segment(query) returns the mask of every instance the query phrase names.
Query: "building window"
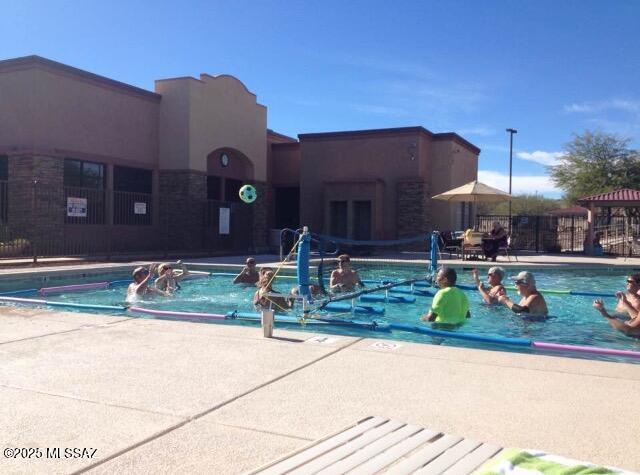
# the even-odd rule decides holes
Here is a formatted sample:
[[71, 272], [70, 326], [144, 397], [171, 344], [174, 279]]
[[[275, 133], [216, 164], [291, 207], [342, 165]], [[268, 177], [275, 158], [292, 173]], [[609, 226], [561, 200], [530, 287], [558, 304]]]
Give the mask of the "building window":
[[103, 164], [73, 159], [64, 159], [64, 186], [66, 210], [65, 219], [65, 224], [105, 224], [105, 168]]
[[113, 173], [114, 198], [113, 203], [113, 223], [119, 225], [152, 225], [152, 197], [153, 179], [151, 170], [119, 166], [114, 166]]
[[102, 164], [91, 162], [72, 159], [65, 159], [64, 164], [64, 187], [73, 187], [99, 189], [104, 189], [105, 185], [105, 166]]
[[220, 177], [216, 176], [207, 176], [207, 199], [212, 200], [221, 200], [221, 195], [222, 181]]

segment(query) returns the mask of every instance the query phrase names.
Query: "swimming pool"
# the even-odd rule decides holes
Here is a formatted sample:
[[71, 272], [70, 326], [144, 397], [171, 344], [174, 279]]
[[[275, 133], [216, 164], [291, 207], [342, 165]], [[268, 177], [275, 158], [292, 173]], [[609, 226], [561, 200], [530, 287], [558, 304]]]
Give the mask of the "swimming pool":
[[[476, 291], [466, 290], [471, 303], [472, 317], [459, 331], [481, 335], [520, 338], [563, 344], [596, 346], [616, 349], [640, 351], [640, 341], [625, 336], [612, 329], [591, 305], [594, 297], [547, 293], [545, 297], [553, 317], [544, 322], [525, 321], [502, 306], [489, 307], [482, 304], [482, 299]], [[255, 287], [233, 285], [227, 275], [185, 281], [181, 290], [170, 298], [145, 301], [138, 306], [150, 309], [224, 314], [232, 311], [253, 312], [252, 299]], [[539, 289], [567, 289], [608, 293], [611, 297], [604, 300], [611, 311], [615, 304], [614, 291], [624, 290], [624, 277], [631, 271], [623, 269], [534, 269]], [[414, 303], [374, 303], [385, 308], [385, 313], [381, 315], [356, 314], [353, 318], [363, 322], [394, 323], [429, 326], [419, 322], [419, 317], [428, 310], [432, 297], [417, 295]], [[106, 289], [51, 295], [45, 299], [60, 302], [105, 305], [123, 305], [126, 288], [124, 283]], [[394, 330], [377, 335], [383, 338], [447, 345], [488, 348], [522, 352], [541, 352], [527, 348], [506, 348], [498, 345], [482, 344]], [[1, 291], [80, 283], [88, 281], [106, 281], [129, 280], [128, 273], [110, 273], [88, 278], [68, 277], [42, 283], [41, 279], [32, 279], [10, 284], [3, 282], [0, 286]], [[415, 268], [399, 265], [374, 266], [358, 263], [354, 266], [360, 271], [362, 278], [371, 280], [402, 279], [416, 275]], [[375, 333], [365, 329], [315, 325], [306, 328], [296, 324], [296, 328], [311, 331], [375, 337]], [[470, 269], [458, 268], [458, 284], [472, 285]], [[275, 288], [286, 293], [296, 282], [292, 279], [279, 279]], [[619, 357], [589, 355], [590, 358], [619, 360]], [[507, 275], [514, 275], [522, 269], [507, 269]], [[100, 311], [99, 313], [122, 314], [117, 311]], [[296, 315], [300, 312], [293, 310], [290, 315]], [[85, 309], [75, 309], [75, 311], [93, 311]], [[515, 291], [508, 291], [515, 298]], [[26, 297], [41, 298], [35, 295]]]

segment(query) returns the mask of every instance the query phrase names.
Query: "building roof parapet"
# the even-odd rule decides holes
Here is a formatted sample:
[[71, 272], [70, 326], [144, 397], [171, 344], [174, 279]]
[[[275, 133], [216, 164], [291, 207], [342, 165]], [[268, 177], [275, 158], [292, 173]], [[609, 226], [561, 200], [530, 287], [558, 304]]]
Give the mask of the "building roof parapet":
[[134, 86], [71, 66], [36, 55], [20, 57], [4, 60], [0, 60], [0, 73], [33, 68], [41, 68], [73, 76], [79, 79], [123, 92], [127, 92], [137, 96], [156, 101], [160, 101], [162, 96], [154, 92]]
[[453, 140], [477, 154], [482, 150], [466, 140], [454, 132], [438, 133], [434, 133], [421, 126], [413, 126], [411, 127], [385, 128], [383, 129], [370, 129], [350, 131], [344, 131], [313, 133], [299, 134], [298, 137], [301, 142], [306, 141], [319, 141], [327, 139], [354, 139], [362, 137], [375, 135], [380, 136], [389, 136], [405, 134], [423, 134], [435, 140]]

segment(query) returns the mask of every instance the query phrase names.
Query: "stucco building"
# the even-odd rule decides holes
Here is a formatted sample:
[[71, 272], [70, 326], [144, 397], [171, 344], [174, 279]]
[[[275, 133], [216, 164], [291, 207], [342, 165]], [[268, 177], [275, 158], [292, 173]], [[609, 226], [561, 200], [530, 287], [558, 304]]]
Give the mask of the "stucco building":
[[[25, 239], [42, 254], [108, 253], [171, 250], [211, 251], [259, 249], [267, 246], [269, 229], [308, 225], [315, 231], [363, 239], [390, 239], [432, 230], [459, 227], [470, 215], [468, 208], [435, 202], [428, 197], [476, 178], [479, 149], [454, 133], [434, 134], [421, 127], [299, 135], [298, 140], [267, 129], [267, 110], [240, 80], [228, 75], [172, 78], [157, 80], [154, 93], [34, 55], [0, 62], [0, 240]], [[251, 205], [240, 203], [238, 189], [248, 182], [256, 187], [260, 198]]]

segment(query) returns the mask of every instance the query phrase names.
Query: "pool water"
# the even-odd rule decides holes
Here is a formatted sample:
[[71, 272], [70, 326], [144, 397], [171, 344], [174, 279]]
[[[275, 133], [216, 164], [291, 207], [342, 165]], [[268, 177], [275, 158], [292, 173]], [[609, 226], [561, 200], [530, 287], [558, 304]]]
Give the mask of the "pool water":
[[[542, 322], [526, 321], [502, 306], [485, 306], [477, 290], [465, 290], [470, 300], [472, 317], [461, 327], [460, 331], [490, 336], [521, 337], [539, 341], [577, 345], [586, 345], [640, 351], [640, 340], [627, 337], [611, 328], [592, 306], [593, 297], [549, 293], [545, 296], [552, 318]], [[255, 286], [232, 285], [230, 277], [216, 276], [182, 282], [182, 289], [170, 298], [157, 298], [143, 302], [138, 305], [149, 309], [191, 312], [222, 313], [237, 311], [254, 312], [252, 303]], [[539, 289], [562, 289], [608, 293], [612, 296], [604, 299], [608, 310], [612, 313], [616, 302], [614, 292], [625, 289], [625, 277], [631, 271], [622, 269], [570, 270], [545, 269], [534, 271]], [[353, 316], [341, 314], [341, 318], [351, 318], [361, 321], [391, 322], [420, 325], [420, 316], [428, 311], [432, 297], [416, 296], [416, 302], [408, 304], [392, 303], [367, 303], [367, 305], [383, 305], [387, 311], [382, 315], [357, 314]], [[47, 300], [88, 304], [123, 305], [126, 285], [103, 290], [76, 292], [46, 296]], [[405, 266], [369, 266], [356, 264], [363, 279], [380, 280], [386, 279], [399, 280], [416, 277], [416, 271]], [[458, 340], [434, 338], [426, 335], [397, 331], [378, 334], [382, 338], [486, 348], [487, 344], [469, 343]], [[366, 330], [311, 326], [308, 330], [364, 336], [376, 336], [374, 332]], [[458, 284], [473, 284], [470, 269], [458, 269]], [[280, 279], [274, 287], [281, 292], [289, 292], [296, 280]], [[510, 297], [518, 302], [516, 291], [508, 290]], [[515, 275], [519, 270], [509, 269], [506, 276]], [[621, 359], [617, 357], [601, 356], [597, 359]], [[108, 280], [122, 279], [124, 275], [117, 275]], [[294, 309], [289, 313], [296, 316], [300, 310]], [[515, 351], [528, 352], [533, 351], [526, 348]], [[480, 269], [481, 278], [487, 271]], [[31, 287], [43, 287], [42, 282]], [[508, 348], [495, 346], [503, 351]], [[65, 285], [57, 282], [52, 285]]]

